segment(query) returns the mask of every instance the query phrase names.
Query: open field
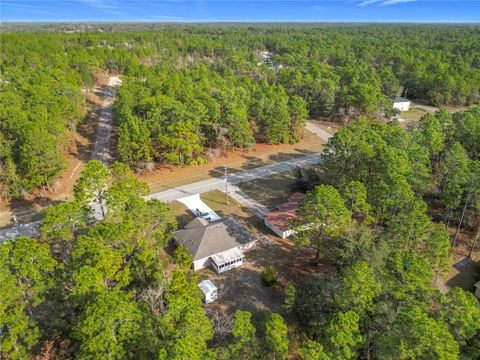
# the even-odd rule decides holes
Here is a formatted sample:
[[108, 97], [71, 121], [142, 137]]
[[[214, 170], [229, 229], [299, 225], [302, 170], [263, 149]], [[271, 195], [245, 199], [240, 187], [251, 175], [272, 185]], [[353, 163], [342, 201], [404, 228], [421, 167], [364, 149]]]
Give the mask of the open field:
[[139, 174], [139, 179], [147, 183], [152, 193], [162, 191], [174, 187], [215, 177], [219, 177], [223, 176], [224, 166], [227, 166], [229, 172], [235, 172], [249, 169], [314, 153], [322, 152], [324, 147], [325, 142], [315, 135], [305, 130], [304, 138], [296, 144], [282, 144], [278, 145], [256, 144], [254, 150], [248, 151], [237, 150], [228, 154], [228, 156], [219, 158], [204, 165], [181, 167], [161, 167], [149, 173]]

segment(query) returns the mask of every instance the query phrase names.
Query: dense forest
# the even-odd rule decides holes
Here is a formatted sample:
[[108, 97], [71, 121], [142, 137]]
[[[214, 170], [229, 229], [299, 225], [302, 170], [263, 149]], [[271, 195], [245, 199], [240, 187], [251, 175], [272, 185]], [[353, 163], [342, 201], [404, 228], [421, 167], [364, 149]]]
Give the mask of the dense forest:
[[[453, 114], [443, 111], [424, 116], [415, 127], [406, 131], [395, 122], [384, 124], [361, 117], [337, 133], [328, 143], [324, 164], [302, 177], [304, 186], [311, 189], [299, 210], [301, 219], [297, 224], [299, 244], [309, 244], [317, 248], [317, 261], [324, 256], [338, 269], [341, 276], [337, 278], [312, 273], [304, 282], [292, 287], [287, 294], [288, 308], [308, 337], [300, 352], [307, 359], [458, 359], [474, 359], [480, 357], [480, 310], [478, 299], [456, 287], [444, 295], [437, 290], [438, 279], [450, 269], [451, 249], [462, 226], [471, 234], [470, 256], [480, 236], [480, 153], [478, 143], [480, 136], [479, 107], [462, 114]], [[428, 210], [434, 204], [442, 208], [442, 218], [435, 222], [431, 221]], [[446, 231], [445, 224], [457, 230], [452, 234]]]
[[[407, 93], [407, 97], [435, 105], [467, 105], [478, 103], [480, 95], [480, 30], [478, 26], [396, 25], [215, 25], [163, 26], [126, 24], [122, 25], [40, 25], [30, 28], [26, 25], [4, 26], [1, 33], [0, 93], [0, 178], [2, 196], [19, 196], [34, 188], [51, 186], [65, 168], [64, 153], [69, 150], [68, 136], [83, 119], [86, 111], [85, 94], [94, 84], [94, 75], [103, 72], [123, 75], [125, 83], [120, 92], [115, 107], [119, 129], [119, 150], [123, 161], [136, 168], [150, 167], [152, 162], [174, 164], [197, 164], [206, 161], [208, 149], [246, 147], [256, 142], [278, 143], [295, 142], [306, 117], [323, 117], [345, 122], [361, 114], [380, 116], [389, 109], [388, 95]], [[259, 51], [269, 51], [272, 55], [269, 64], [259, 64]]]
[[[299, 174], [299, 183], [308, 191], [298, 211], [299, 219], [294, 225], [298, 232], [294, 240], [301, 248], [312, 247], [317, 250], [314, 262], [333, 267], [334, 273], [313, 272], [301, 282], [291, 283], [284, 290], [284, 314], [272, 313], [260, 317], [239, 309], [226, 324], [206, 315], [196, 285], [199, 278], [190, 269], [191, 259], [181, 246], [171, 255], [165, 251], [176, 223], [167, 206], [155, 200], [146, 202], [142, 197], [149, 189], [134, 176], [128, 165], [116, 163], [109, 169], [97, 161], [88, 162], [74, 189], [75, 199], [49, 208], [38, 239], [22, 238], [0, 245], [0, 306], [2, 351], [5, 358], [20, 359], [32, 354], [41, 359], [97, 358], [140, 359], [279, 359], [299, 357], [306, 360], [363, 359], [478, 359], [480, 355], [480, 304], [472, 293], [456, 288], [444, 294], [438, 290], [438, 282], [451, 265], [451, 237], [444, 225], [467, 229], [477, 241], [480, 235], [480, 111], [478, 107], [463, 113], [438, 112], [424, 117], [408, 131], [395, 122], [384, 124], [373, 118], [360, 117], [342, 129], [328, 142], [324, 163]], [[91, 202], [106, 206], [104, 220], [92, 224]], [[428, 216], [428, 207], [435, 201], [440, 204], [442, 218], [435, 222]]]

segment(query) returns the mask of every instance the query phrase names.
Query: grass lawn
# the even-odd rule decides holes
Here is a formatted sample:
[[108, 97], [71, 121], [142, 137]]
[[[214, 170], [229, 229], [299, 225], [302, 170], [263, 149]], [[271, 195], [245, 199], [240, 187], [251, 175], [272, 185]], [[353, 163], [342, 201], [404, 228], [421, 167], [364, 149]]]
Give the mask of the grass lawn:
[[251, 181], [238, 185], [240, 189], [244, 191], [248, 195], [270, 209], [274, 208], [280, 204], [284, 203], [289, 195], [295, 191], [296, 180], [295, 171], [294, 170]]
[[180, 229], [184, 227], [187, 223], [193, 219], [193, 215], [184, 204], [178, 201], [175, 201], [168, 203], [168, 206], [172, 215], [176, 218], [178, 225], [178, 229]]
[[401, 113], [399, 116], [409, 123], [417, 121], [424, 115], [428, 112], [424, 111], [426, 110], [415, 108], [410, 109], [410, 110], [402, 112]]

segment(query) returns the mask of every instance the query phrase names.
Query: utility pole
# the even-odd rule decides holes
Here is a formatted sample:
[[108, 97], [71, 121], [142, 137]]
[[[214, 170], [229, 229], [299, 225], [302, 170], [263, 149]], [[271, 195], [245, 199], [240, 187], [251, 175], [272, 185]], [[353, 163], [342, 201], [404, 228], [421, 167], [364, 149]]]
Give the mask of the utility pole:
[[224, 165], [224, 169], [225, 185], [226, 201], [227, 206], [229, 204], [228, 193], [228, 174], [227, 167], [228, 166]]
[[13, 213], [13, 218], [14, 226], [16, 229], [18, 235], [20, 235], [20, 228], [19, 224], [20, 225], [18, 221], [15, 213]]

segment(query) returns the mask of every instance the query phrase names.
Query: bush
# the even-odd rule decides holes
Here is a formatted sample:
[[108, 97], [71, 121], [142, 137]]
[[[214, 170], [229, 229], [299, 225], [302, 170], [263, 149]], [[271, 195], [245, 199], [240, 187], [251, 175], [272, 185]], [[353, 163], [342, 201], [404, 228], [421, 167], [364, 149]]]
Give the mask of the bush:
[[192, 257], [188, 251], [183, 245], [179, 245], [174, 251], [173, 256], [173, 261], [181, 267], [187, 269], [191, 267], [192, 265]]
[[270, 287], [277, 283], [277, 276], [275, 268], [272, 266], [268, 266], [262, 273], [261, 278], [262, 284], [267, 287]]

